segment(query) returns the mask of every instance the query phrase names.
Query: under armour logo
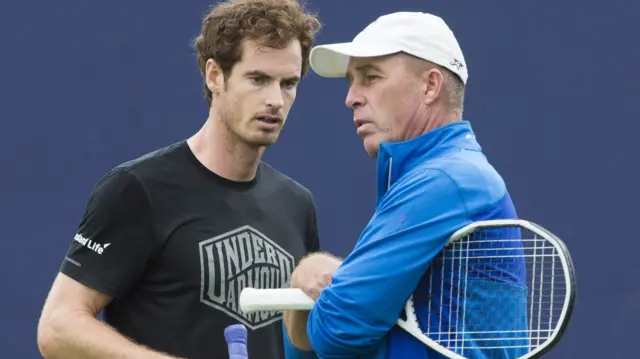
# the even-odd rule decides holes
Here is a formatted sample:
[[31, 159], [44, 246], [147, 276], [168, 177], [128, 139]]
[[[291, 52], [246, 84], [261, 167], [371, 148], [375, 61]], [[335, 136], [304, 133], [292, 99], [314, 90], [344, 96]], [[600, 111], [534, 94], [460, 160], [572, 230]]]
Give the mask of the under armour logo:
[[450, 64], [450, 65], [459, 69], [463, 67], [464, 67], [464, 65], [463, 63], [456, 59], [454, 59]]
[[268, 311], [252, 313], [243, 313], [238, 306], [238, 299], [242, 290], [246, 287], [263, 288], [284, 288], [289, 287], [291, 273], [295, 267], [295, 258], [275, 242], [253, 227], [247, 225], [203, 241], [199, 243], [201, 270], [201, 282], [200, 299], [202, 303], [225, 313], [234, 319], [246, 325], [249, 329], [256, 330], [282, 319], [282, 312], [274, 311]]

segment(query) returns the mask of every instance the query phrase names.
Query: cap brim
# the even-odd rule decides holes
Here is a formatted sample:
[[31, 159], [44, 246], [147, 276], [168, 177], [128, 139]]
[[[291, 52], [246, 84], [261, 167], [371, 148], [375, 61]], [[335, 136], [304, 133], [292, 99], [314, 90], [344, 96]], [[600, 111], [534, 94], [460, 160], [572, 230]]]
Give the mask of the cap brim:
[[372, 57], [388, 55], [400, 51], [394, 47], [393, 49], [350, 42], [347, 43], [339, 43], [315, 46], [310, 53], [310, 65], [313, 71], [320, 76], [332, 78], [345, 77], [347, 70], [350, 57]]

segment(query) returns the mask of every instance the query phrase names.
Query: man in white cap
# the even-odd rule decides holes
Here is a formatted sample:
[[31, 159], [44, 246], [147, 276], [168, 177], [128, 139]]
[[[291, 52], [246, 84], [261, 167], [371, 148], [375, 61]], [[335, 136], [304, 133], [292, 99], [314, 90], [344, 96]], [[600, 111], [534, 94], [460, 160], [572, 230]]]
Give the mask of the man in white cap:
[[[443, 357], [395, 325], [407, 299], [413, 294], [418, 316], [424, 318], [429, 297], [438, 298], [457, 284], [446, 279], [436, 288], [430, 285], [426, 275], [434, 257], [440, 252], [452, 234], [465, 225], [478, 220], [517, 218], [516, 211], [503, 180], [483, 154], [469, 122], [462, 120], [464, 92], [468, 77], [467, 64], [454, 34], [441, 18], [427, 13], [399, 12], [380, 17], [356, 36], [352, 42], [317, 46], [310, 54], [311, 68], [322, 77], [347, 77], [350, 84], [345, 104], [353, 110], [353, 120], [368, 155], [377, 157], [377, 201], [375, 213], [351, 252], [342, 262], [326, 254], [313, 254], [302, 260], [292, 275], [291, 287], [300, 288], [317, 301], [311, 312], [291, 311], [284, 314], [289, 359], [313, 352], [320, 358], [430, 359]], [[502, 267], [482, 268], [468, 274], [470, 280], [479, 278], [490, 283], [483, 290], [513, 290], [524, 283], [525, 267], [506, 262]], [[491, 321], [492, 296], [474, 292], [464, 298], [452, 298], [450, 310], [455, 317], [463, 305], [481, 305], [488, 310], [479, 317], [465, 319], [482, 323]], [[470, 350], [481, 357], [517, 357], [512, 349], [481, 349], [477, 347]], [[453, 331], [458, 324], [437, 318], [431, 318], [431, 325], [441, 326], [441, 332]], [[527, 309], [519, 296], [514, 296], [513, 310]], [[516, 328], [523, 324], [506, 320], [505, 326]]]

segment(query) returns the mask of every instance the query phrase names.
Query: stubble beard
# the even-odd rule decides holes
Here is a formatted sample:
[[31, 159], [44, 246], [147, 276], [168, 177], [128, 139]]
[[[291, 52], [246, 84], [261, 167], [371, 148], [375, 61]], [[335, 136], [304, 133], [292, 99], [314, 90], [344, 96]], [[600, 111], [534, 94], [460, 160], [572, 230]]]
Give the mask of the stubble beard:
[[223, 115], [223, 120], [231, 141], [240, 144], [240, 143], [249, 148], [260, 149], [274, 144], [277, 140], [279, 136], [279, 133], [265, 133], [259, 129], [255, 131], [251, 129], [254, 119], [248, 119], [245, 123], [241, 117], [234, 114], [227, 110]]

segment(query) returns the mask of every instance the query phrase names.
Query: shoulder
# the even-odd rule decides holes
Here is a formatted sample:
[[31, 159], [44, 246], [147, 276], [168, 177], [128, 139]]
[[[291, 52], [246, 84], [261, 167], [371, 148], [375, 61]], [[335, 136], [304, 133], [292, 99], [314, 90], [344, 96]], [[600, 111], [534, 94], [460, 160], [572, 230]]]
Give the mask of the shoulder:
[[[147, 211], [150, 207], [150, 203], [147, 192], [135, 176], [124, 167], [117, 166], [111, 169], [100, 178], [93, 188], [89, 196], [86, 204], [83, 225], [88, 221], [93, 221], [97, 220], [101, 223], [120, 217], [123, 224], [132, 218], [142, 216], [142, 211]], [[132, 217], [127, 220], [127, 216]]]
[[261, 179], [270, 189], [278, 192], [278, 194], [287, 198], [303, 202], [308, 205], [313, 205], [314, 201], [312, 193], [309, 189], [289, 176], [274, 168], [274, 167], [263, 161], [261, 164]]
[[507, 187], [502, 177], [481, 152], [475, 151], [459, 151], [439, 158], [433, 161], [426, 162], [417, 168], [414, 181], [427, 180], [431, 177], [440, 177], [438, 183], [445, 184], [449, 191], [457, 193], [463, 204], [470, 213], [481, 212], [493, 206], [502, 200], [507, 194]]
[[180, 141], [144, 154], [138, 157], [119, 164], [116, 169], [128, 172], [142, 180], [147, 177], [160, 175], [168, 171], [175, 171], [178, 164], [186, 162], [189, 158], [186, 156], [187, 146], [186, 141]]
[[142, 155], [136, 158], [121, 163], [109, 169], [97, 182], [94, 189], [94, 194], [116, 195], [119, 193], [135, 191], [144, 193], [146, 188], [145, 184], [150, 178], [162, 176], [162, 172], [171, 167], [171, 164], [176, 162], [176, 158], [179, 154], [182, 142], [180, 142]]

